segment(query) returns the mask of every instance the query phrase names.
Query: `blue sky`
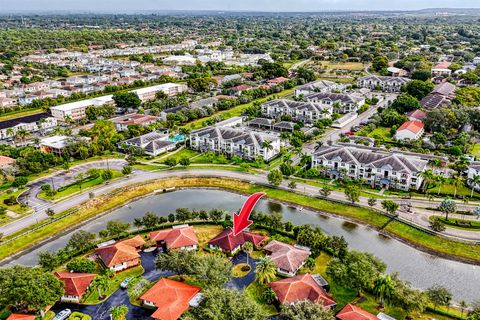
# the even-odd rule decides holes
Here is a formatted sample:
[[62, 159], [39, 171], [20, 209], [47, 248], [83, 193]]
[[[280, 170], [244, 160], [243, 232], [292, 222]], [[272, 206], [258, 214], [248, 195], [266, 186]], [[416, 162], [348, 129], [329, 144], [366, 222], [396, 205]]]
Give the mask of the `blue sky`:
[[426, 8], [461, 7], [480, 8], [480, 0], [240, 0], [180, 0], [176, 1], [166, 0], [0, 0], [0, 12], [21, 11], [33, 11], [66, 10], [98, 12], [113, 11], [120, 11], [133, 12], [155, 10], [220, 10], [243, 11], [316, 11], [339, 10], [409, 10]]

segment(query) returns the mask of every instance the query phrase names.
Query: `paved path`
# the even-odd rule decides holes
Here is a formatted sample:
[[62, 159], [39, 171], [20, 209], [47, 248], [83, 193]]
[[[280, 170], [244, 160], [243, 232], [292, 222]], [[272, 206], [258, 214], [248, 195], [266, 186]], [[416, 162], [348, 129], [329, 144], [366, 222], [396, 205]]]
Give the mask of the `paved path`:
[[[112, 191], [119, 188], [154, 179], [177, 177], [194, 177], [203, 176], [238, 179], [259, 184], [268, 184], [266, 173], [253, 174], [241, 172], [216, 169], [191, 169], [150, 172], [139, 170], [135, 170], [129, 177], [120, 180], [114, 181], [108, 185], [103, 185], [91, 191], [98, 196]], [[79, 205], [83, 203], [89, 199], [88, 191], [59, 202], [49, 204], [32, 214], [17, 220], [12, 223], [0, 227], [0, 232], [6, 235], [13, 233], [29, 226], [47, 217], [45, 210], [50, 208], [57, 212], [62, 212]], [[425, 227], [429, 228], [428, 216], [439, 214], [438, 212], [422, 209], [416, 207], [436, 207], [439, 203], [434, 203], [430, 201], [416, 199], [406, 200], [398, 198], [391, 198], [399, 204], [410, 202], [414, 207], [414, 213], [410, 213], [402, 211], [398, 212], [400, 217]], [[480, 241], [480, 232], [470, 231], [452, 228], [448, 228], [444, 233], [448, 236], [470, 240]], [[318, 195], [321, 188], [302, 183], [297, 183], [297, 191], [304, 194], [314, 197]], [[335, 200], [345, 201], [345, 196], [343, 192], [333, 191], [328, 198]], [[468, 205], [458, 204], [459, 210], [472, 210], [476, 205]], [[369, 197], [360, 197], [360, 205], [367, 206]], [[280, 187], [288, 190], [288, 181], [285, 180]], [[387, 198], [381, 198], [378, 202], [376, 208], [382, 210], [380, 201]]]

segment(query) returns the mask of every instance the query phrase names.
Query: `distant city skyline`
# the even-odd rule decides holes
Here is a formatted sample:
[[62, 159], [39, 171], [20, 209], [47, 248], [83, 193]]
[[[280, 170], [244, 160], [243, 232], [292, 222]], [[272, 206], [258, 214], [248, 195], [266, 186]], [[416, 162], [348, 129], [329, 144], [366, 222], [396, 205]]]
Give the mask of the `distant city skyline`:
[[163, 0], [85, 0], [81, 1], [75, 0], [0, 0], [0, 12], [71, 11], [96, 12], [133, 12], [156, 11], [186, 10], [197, 11], [201, 10], [210, 11], [246, 11], [297, 12], [343, 10], [415, 10], [429, 8], [480, 8], [480, 0], [351, 0], [245, 0], [241, 1], [227, 0], [182, 0], [175, 2]]

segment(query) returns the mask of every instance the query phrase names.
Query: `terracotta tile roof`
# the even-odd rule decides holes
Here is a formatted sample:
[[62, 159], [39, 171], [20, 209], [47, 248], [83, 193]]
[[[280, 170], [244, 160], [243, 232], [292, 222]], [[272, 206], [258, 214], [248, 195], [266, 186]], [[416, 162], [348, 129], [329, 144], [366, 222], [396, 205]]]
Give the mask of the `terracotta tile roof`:
[[201, 289], [197, 287], [165, 278], [161, 278], [156, 284], [140, 297], [141, 300], [150, 302], [155, 304], [159, 308], [150, 316], [153, 318], [163, 320], [174, 320], [179, 319], [182, 314], [189, 308], [189, 302]]
[[95, 277], [98, 275], [94, 274], [78, 273], [60, 272], [55, 272], [54, 275], [60, 280], [64, 283], [65, 295], [75, 296], [82, 297]]
[[96, 252], [100, 257], [108, 268], [119, 264], [139, 258], [140, 256], [135, 248], [131, 246], [120, 243], [116, 243], [116, 244], [96, 249]]
[[443, 62], [439, 63], [432, 68], [433, 69], [448, 69], [450, 67], [451, 63], [449, 62]]
[[0, 167], [12, 165], [16, 163], [16, 160], [12, 158], [5, 156], [0, 156]]
[[400, 126], [397, 130], [397, 132], [404, 130], [406, 130], [410, 131], [414, 133], [418, 133], [424, 128], [424, 124], [420, 121], [416, 121], [415, 120], [411, 121], [407, 121]]
[[410, 117], [412, 117], [420, 121], [425, 119], [426, 117], [426, 112], [422, 111], [423, 110], [416, 109], [416, 110], [409, 112], [406, 114]]
[[265, 236], [258, 235], [248, 232], [242, 232], [235, 236], [233, 234], [233, 230], [230, 228], [228, 228], [211, 240], [209, 242], [210, 245], [217, 246], [226, 251], [231, 251], [247, 242], [251, 242], [254, 246], [258, 246], [261, 242], [265, 240]]
[[285, 82], [289, 80], [288, 78], [282, 77], [279, 77], [272, 79], [267, 82], [269, 83], [273, 83], [277, 84]]
[[350, 304], [347, 304], [336, 316], [336, 318], [342, 320], [378, 320], [378, 318], [374, 315], [360, 308]]
[[146, 242], [145, 241], [142, 236], [139, 235], [135, 236], [135, 237], [118, 242], [118, 243], [127, 245], [135, 248], [139, 248], [145, 245]]
[[274, 261], [278, 268], [290, 272], [295, 272], [302, 266], [304, 262], [309, 256], [310, 252], [295, 247], [279, 241], [273, 240], [263, 248], [268, 251], [272, 260]]
[[21, 314], [12, 313], [6, 320], [35, 320], [36, 318], [36, 316], [35, 315]]
[[321, 304], [326, 307], [330, 307], [336, 305], [336, 303], [333, 299], [314, 279], [310, 274], [305, 274], [289, 278], [284, 279], [270, 283], [269, 285], [274, 291], [278, 299], [281, 304], [288, 304], [306, 300]]
[[182, 248], [195, 245], [198, 245], [198, 240], [193, 227], [189, 226], [190, 227], [168, 229], [164, 230], [155, 231], [150, 233], [150, 238], [154, 241], [165, 241], [167, 249], [175, 249]]

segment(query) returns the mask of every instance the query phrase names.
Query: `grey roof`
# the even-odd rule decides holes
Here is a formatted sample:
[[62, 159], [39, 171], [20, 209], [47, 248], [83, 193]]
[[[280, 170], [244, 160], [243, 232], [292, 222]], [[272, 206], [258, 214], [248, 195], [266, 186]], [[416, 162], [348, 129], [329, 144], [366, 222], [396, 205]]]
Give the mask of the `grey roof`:
[[323, 159], [329, 161], [336, 161], [378, 169], [384, 167], [388, 167], [395, 171], [399, 172], [414, 173], [423, 171], [427, 164], [427, 161], [416, 157], [404, 155], [397, 152], [393, 153], [383, 152], [373, 150], [354, 147], [336, 146], [323, 146], [315, 153], [316, 159]]
[[323, 89], [334, 88], [338, 86], [338, 84], [334, 82], [326, 80], [320, 80], [312, 82], [303, 85], [297, 88], [296, 90], [307, 91], [314, 91], [317, 89]]
[[350, 95], [346, 94], [326, 93], [314, 93], [304, 97], [308, 100], [329, 100], [333, 102], [350, 103], [358, 103], [365, 99], [364, 98], [360, 96], [352, 94]]
[[203, 129], [192, 132], [192, 135], [195, 135], [201, 138], [218, 139], [223, 140], [227, 142], [232, 142], [236, 144], [242, 144], [246, 145], [253, 146], [260, 148], [264, 141], [270, 141], [278, 139], [274, 136], [256, 132], [246, 132], [238, 130], [232, 128], [220, 127], [208, 127]]
[[359, 78], [359, 81], [367, 81], [384, 82], [394, 84], [392, 83], [399, 84], [404, 84], [410, 81], [411, 81], [411, 79], [404, 77], [383, 76], [369, 75], [368, 75], [363, 77]]
[[442, 83], [437, 85], [432, 92], [432, 94], [439, 94], [445, 96], [449, 96], [455, 93], [456, 87], [456, 86], [448, 82], [444, 82]]
[[323, 112], [327, 107], [323, 105], [317, 103], [311, 102], [301, 102], [283, 99], [279, 99], [277, 100], [273, 100], [268, 102], [263, 105], [267, 106], [271, 106], [274, 107], [296, 109], [302, 111], [318, 112], [319, 113]]
[[421, 104], [424, 108], [431, 109], [439, 108], [443, 107], [447, 107], [451, 105], [451, 101], [445, 96], [440, 94], [429, 94], [429, 95], [425, 97], [421, 100]]
[[162, 149], [173, 144], [175, 144], [174, 143], [170, 141], [160, 140], [156, 140], [149, 142], [145, 147], [144, 145], [143, 149], [148, 152], [155, 153], [157, 149]]
[[293, 130], [295, 126], [295, 123], [286, 121], [282, 121], [277, 123], [274, 125], [274, 128], [279, 129], [284, 129]]
[[203, 99], [193, 102], [190, 104], [191, 108], [198, 108], [203, 107], [212, 106], [218, 103], [218, 100], [214, 98], [206, 98], [204, 99]]
[[132, 144], [138, 146], [144, 146], [144, 145], [157, 140], [165, 138], [165, 134], [161, 134], [157, 132], [154, 131], [143, 135], [126, 140], [125, 143]]
[[272, 119], [262, 118], [255, 118], [249, 122], [249, 125], [264, 126], [270, 126], [272, 125], [274, 121]]

